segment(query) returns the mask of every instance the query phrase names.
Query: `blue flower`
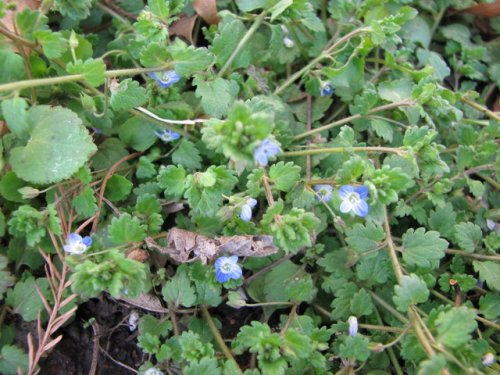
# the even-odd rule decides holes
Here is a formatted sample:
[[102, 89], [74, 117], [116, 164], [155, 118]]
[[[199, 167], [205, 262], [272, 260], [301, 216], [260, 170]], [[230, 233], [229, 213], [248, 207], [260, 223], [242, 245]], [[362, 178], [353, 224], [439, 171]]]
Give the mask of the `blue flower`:
[[489, 352], [490, 353], [486, 353], [482, 358], [482, 364], [485, 366], [491, 366], [494, 362], [495, 364], [495, 356], [493, 353]]
[[256, 207], [257, 201], [252, 198], [248, 198], [246, 202], [241, 208], [240, 218], [244, 221], [250, 221], [252, 218], [252, 208]]
[[322, 96], [329, 96], [333, 94], [334, 93], [334, 89], [331, 83], [327, 81], [321, 83], [320, 94]]
[[170, 142], [178, 139], [182, 136], [180, 134], [171, 130], [165, 129], [161, 130], [159, 130], [155, 131], [155, 135], [159, 138], [164, 142]]
[[163, 372], [162, 372], [158, 369], [155, 367], [151, 367], [153, 368], [150, 368], [144, 372], [144, 375], [163, 375]]
[[169, 71], [159, 72], [152, 72], [148, 73], [148, 76], [152, 78], [163, 88], [167, 88], [172, 85], [178, 82], [181, 78], [182, 77], [175, 72], [176, 71], [170, 70]]
[[91, 246], [92, 242], [91, 237], [87, 236], [82, 238], [79, 234], [75, 233], [71, 233], [68, 238], [68, 242], [63, 247], [64, 251], [74, 254], [82, 254]]
[[358, 331], [358, 322], [356, 317], [354, 316], [350, 316], [348, 319], [349, 328], [348, 329], [349, 336], [356, 336]]
[[321, 184], [313, 186], [315, 191], [316, 191], [316, 199], [319, 201], [328, 202], [331, 200], [332, 196], [332, 191], [333, 189], [331, 185]]
[[263, 166], [267, 166], [268, 162], [268, 158], [276, 155], [281, 152], [279, 145], [268, 138], [267, 138], [262, 141], [260, 145], [255, 148], [254, 153], [254, 159], [256, 163]]
[[365, 217], [368, 213], [369, 206], [366, 201], [368, 194], [368, 188], [364, 186], [354, 187], [347, 185], [343, 185], [339, 190], [339, 195], [342, 201], [340, 208], [341, 213], [347, 213], [353, 211], [357, 215], [361, 217]]
[[216, 280], [221, 283], [226, 282], [231, 279], [238, 279], [242, 277], [242, 271], [241, 267], [237, 264], [238, 258], [237, 256], [231, 256], [227, 257], [223, 256], [217, 259], [214, 264], [216, 271]]

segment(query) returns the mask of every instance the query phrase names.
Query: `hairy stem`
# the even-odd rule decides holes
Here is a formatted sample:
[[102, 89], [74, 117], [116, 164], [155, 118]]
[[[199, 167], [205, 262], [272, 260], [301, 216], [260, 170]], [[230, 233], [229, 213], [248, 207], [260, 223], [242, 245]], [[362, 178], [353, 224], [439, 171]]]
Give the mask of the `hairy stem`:
[[222, 68], [219, 72], [218, 76], [220, 77], [224, 75], [243, 48], [251, 38], [263, 22], [266, 12], [262, 12], [259, 16], [256, 17], [253, 24], [240, 41]]
[[209, 312], [206, 306], [202, 304], [201, 308], [202, 314], [208, 325], [212, 334], [214, 337], [217, 343], [227, 359], [234, 361], [234, 358], [231, 352], [225, 343]]
[[331, 123], [294, 136], [293, 140], [299, 140], [332, 128], [337, 127], [350, 122], [354, 120], [360, 119], [375, 113], [387, 110], [389, 110], [401, 107], [410, 106], [416, 104], [411, 100], [404, 100], [402, 101], [388, 104], [376, 107], [367, 112], [366, 115], [356, 114], [337, 121]]
[[321, 148], [304, 150], [294, 151], [290, 151], [282, 153], [281, 156], [289, 157], [290, 156], [303, 156], [321, 154], [338, 153], [361, 152], [371, 152], [390, 153], [394, 153], [400, 155], [406, 153], [406, 150], [402, 148], [380, 147], [333, 147], [331, 148]]

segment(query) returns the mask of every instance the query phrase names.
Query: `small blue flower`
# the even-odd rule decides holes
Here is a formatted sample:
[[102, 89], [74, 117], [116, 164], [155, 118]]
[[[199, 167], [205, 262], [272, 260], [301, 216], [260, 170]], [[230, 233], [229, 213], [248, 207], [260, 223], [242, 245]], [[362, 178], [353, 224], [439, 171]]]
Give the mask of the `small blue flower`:
[[162, 140], [162, 141], [167, 143], [176, 140], [180, 138], [181, 136], [180, 134], [171, 130], [165, 129], [161, 130], [159, 130], [155, 131], [155, 135]]
[[242, 277], [242, 271], [241, 267], [237, 264], [238, 258], [237, 256], [231, 256], [227, 257], [223, 256], [217, 259], [214, 264], [216, 271], [216, 280], [220, 283], [226, 282], [231, 279], [238, 279]]
[[358, 331], [358, 322], [356, 317], [354, 316], [350, 316], [348, 319], [349, 328], [348, 329], [349, 336], [356, 336]]
[[250, 221], [252, 218], [252, 208], [256, 207], [257, 202], [254, 198], [249, 198], [246, 202], [241, 208], [240, 218], [244, 221]]
[[153, 368], [150, 368], [144, 372], [144, 375], [165, 375], [160, 370], [155, 367], [151, 367]]
[[320, 94], [322, 96], [329, 96], [333, 94], [334, 93], [334, 89], [331, 83], [327, 81], [321, 83]]
[[68, 238], [68, 242], [63, 247], [64, 251], [74, 254], [82, 254], [91, 246], [92, 242], [91, 237], [87, 236], [82, 238], [79, 234], [75, 233], [71, 233]]
[[159, 72], [152, 72], [148, 73], [148, 76], [152, 78], [163, 88], [167, 88], [172, 85], [178, 82], [181, 78], [182, 77], [175, 72], [176, 71], [170, 70], [169, 71]]
[[342, 201], [340, 208], [341, 213], [347, 213], [353, 211], [357, 216], [364, 217], [368, 214], [369, 207], [366, 201], [368, 194], [368, 188], [364, 186], [354, 187], [347, 185], [343, 185], [339, 190], [339, 195]]
[[333, 186], [324, 184], [314, 185], [314, 189], [316, 192], [316, 200], [324, 202], [328, 202], [331, 200], [332, 196]]
[[482, 364], [485, 366], [491, 366], [494, 362], [495, 364], [495, 356], [493, 353], [489, 352], [490, 353], [486, 353], [482, 358]]
[[262, 141], [260, 145], [255, 148], [254, 153], [254, 159], [256, 163], [263, 166], [267, 166], [268, 162], [268, 158], [276, 155], [281, 152], [279, 145], [268, 138], [267, 138]]

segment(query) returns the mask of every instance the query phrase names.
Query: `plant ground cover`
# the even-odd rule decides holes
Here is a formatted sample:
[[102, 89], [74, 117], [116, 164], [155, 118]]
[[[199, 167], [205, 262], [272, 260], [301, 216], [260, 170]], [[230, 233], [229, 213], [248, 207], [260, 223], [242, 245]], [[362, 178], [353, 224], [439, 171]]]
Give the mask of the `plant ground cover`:
[[499, 374], [500, 256], [500, 226], [498, 164], [499, 87], [500, 77], [499, 18], [481, 18], [462, 11], [480, 1], [438, 0], [224, 0], [220, 1], [150, 0], [3, 1], [0, 6], [0, 374], [277, 374]]

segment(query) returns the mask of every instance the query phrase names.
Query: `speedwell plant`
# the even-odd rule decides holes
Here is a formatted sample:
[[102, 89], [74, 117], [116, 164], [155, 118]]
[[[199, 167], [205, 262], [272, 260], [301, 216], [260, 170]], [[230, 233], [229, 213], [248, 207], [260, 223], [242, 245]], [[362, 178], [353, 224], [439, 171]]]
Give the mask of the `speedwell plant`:
[[[498, 155], [500, 52], [494, 33], [500, 30], [498, 19], [485, 20], [459, 11], [482, 1], [368, 0], [206, 0], [47, 0], [32, 2], [7, 1], [0, 3], [0, 374], [45, 374], [55, 354], [75, 345], [95, 360], [77, 364], [80, 373], [105, 372], [103, 362], [141, 374], [426, 374], [499, 374], [500, 254]], [[98, 310], [105, 303], [115, 307], [116, 314], [100, 321]], [[71, 338], [72, 327], [89, 335], [86, 346]], [[120, 353], [126, 342], [144, 356]], [[128, 339], [113, 341], [117, 331]]]

